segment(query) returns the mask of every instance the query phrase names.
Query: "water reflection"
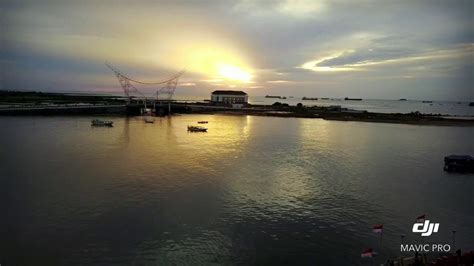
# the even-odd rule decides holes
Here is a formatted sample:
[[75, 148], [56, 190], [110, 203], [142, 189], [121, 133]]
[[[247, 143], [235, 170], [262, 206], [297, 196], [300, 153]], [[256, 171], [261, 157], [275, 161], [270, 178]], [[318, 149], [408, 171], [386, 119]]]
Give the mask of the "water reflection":
[[[329, 121], [308, 119], [215, 115], [185, 115], [156, 119], [154, 124], [147, 124], [140, 118], [106, 118], [115, 121], [113, 128], [91, 128], [89, 117], [1, 117], [0, 160], [3, 173], [0, 180], [1, 208], [8, 213], [0, 222], [2, 237], [0, 250], [5, 250], [7, 261], [50, 264], [240, 264], [355, 264], [361, 248], [373, 244], [371, 225], [381, 223], [385, 225], [384, 241], [381, 252], [383, 256], [396, 257], [400, 233], [407, 232], [414, 216], [427, 212], [447, 229], [433, 237], [433, 241], [445, 241], [452, 227], [459, 232], [458, 247], [472, 247], [474, 217], [471, 212], [474, 181], [471, 176], [449, 176], [441, 170], [442, 156], [452, 153], [474, 153], [473, 128], [417, 126]], [[187, 126], [206, 119], [209, 133], [187, 133]]]

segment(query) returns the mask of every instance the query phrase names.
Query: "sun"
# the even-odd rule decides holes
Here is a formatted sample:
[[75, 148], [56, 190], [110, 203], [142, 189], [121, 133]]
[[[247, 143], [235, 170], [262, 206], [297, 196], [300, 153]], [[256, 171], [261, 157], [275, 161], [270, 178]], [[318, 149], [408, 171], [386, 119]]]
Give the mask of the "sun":
[[225, 78], [242, 82], [248, 82], [252, 79], [252, 75], [248, 72], [236, 66], [225, 64], [219, 64], [217, 67], [219, 75], [220, 75]]

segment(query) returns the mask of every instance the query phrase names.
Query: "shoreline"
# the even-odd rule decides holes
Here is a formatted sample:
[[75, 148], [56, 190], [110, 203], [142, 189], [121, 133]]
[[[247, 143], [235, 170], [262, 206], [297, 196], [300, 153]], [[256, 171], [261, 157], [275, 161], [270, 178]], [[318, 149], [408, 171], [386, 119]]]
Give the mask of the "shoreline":
[[[453, 126], [474, 127], [474, 117], [467, 117], [461, 118], [454, 116], [448, 116], [440, 114], [423, 114], [419, 112], [403, 113], [385, 113], [362, 111], [345, 108], [338, 106], [306, 106], [299, 104], [295, 106], [277, 102], [272, 105], [248, 105], [241, 108], [234, 108], [227, 106], [203, 102], [187, 102], [173, 101], [156, 103], [149, 101], [148, 107], [155, 106], [155, 113], [159, 116], [167, 115], [169, 110], [173, 114], [212, 114], [245, 115], [300, 118], [314, 118], [332, 121], [345, 121], [402, 124], [419, 125]], [[101, 116], [105, 115], [122, 116], [140, 116], [143, 103], [136, 102], [128, 103], [124, 97], [89, 95], [79, 95], [51, 93], [0, 91], [0, 116], [42, 115], [46, 116], [63, 115], [93, 115]]]
[[[195, 112], [176, 112], [171, 114], [182, 115], [204, 114], [211, 115], [252, 116], [291, 118], [322, 119], [328, 121], [355, 122], [399, 124], [429, 126], [443, 126], [474, 127], [474, 119], [439, 118], [435, 117], [423, 116], [419, 119], [400, 119], [380, 118], [359, 117], [339, 115], [332, 115], [328, 116], [320, 115], [303, 115], [295, 113], [256, 112], [228, 111], [215, 111], [211, 112], [207, 111], [199, 111]], [[0, 116], [8, 117], [25, 116], [95, 116], [100, 117], [102, 116], [125, 117], [129, 116], [134, 117], [140, 117], [140, 115], [131, 115], [121, 111], [117, 112], [109, 112], [105, 111], [97, 113], [98, 112], [80, 112], [76, 113], [64, 112], [45, 113], [29, 112], [3, 112], [0, 109]], [[378, 113], [368, 113], [380, 116], [386, 114]], [[155, 116], [158, 117], [166, 117], [164, 116]], [[389, 116], [395, 114], [388, 114]]]
[[[243, 115], [262, 116], [272, 117], [291, 118], [296, 118], [319, 119], [330, 121], [355, 122], [383, 123], [394, 124], [420, 125], [435, 126], [451, 126], [474, 127], [474, 119], [460, 119], [424, 116], [418, 119], [394, 119], [377, 117], [371, 118], [363, 117], [345, 116], [344, 114], [338, 115], [305, 115], [294, 113], [278, 113], [256, 112], [223, 111], [219, 112], [205, 112], [194, 112], [189, 114], [206, 114], [213, 115], [217, 114], [239, 116]], [[404, 114], [395, 114], [373, 113], [367, 113], [378, 116], [386, 116], [384, 115], [393, 116], [404, 116]]]

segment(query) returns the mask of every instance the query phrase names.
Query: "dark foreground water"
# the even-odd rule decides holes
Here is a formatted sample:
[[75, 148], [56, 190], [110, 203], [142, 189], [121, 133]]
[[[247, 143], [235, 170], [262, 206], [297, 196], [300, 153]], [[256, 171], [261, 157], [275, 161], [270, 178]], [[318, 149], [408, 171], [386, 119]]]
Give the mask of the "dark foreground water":
[[[405, 242], [420, 243], [431, 242], [452, 244], [452, 230], [457, 230], [455, 248], [474, 249], [474, 175], [446, 174], [442, 169], [444, 156], [451, 154], [474, 154], [474, 128], [424, 126], [328, 121], [313, 119], [210, 115], [184, 115], [159, 119], [153, 124], [146, 124], [139, 118], [109, 118], [115, 121], [114, 128], [90, 128], [90, 117], [0, 117], [0, 263], [32, 265], [120, 264], [129, 265], [221, 265], [239, 264], [336, 265], [371, 264], [370, 260], [360, 260], [360, 251], [371, 246], [381, 254], [374, 261], [380, 263], [400, 255], [401, 234], [406, 234]], [[410, 232], [415, 218], [424, 212], [431, 221], [440, 223], [439, 233], [423, 238]], [[186, 126], [200, 120], [208, 120], [209, 133], [187, 133]], [[385, 230], [381, 239], [371, 231], [372, 225], [383, 223]]]

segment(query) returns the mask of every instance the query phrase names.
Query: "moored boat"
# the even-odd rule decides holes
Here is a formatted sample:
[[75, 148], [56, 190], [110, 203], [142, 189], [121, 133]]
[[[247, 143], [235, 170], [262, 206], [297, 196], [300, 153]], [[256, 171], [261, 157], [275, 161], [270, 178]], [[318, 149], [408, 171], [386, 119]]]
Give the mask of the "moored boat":
[[469, 173], [474, 173], [474, 157], [473, 157], [469, 155], [449, 155], [451, 156], [446, 156], [444, 159], [445, 164], [444, 167], [444, 171], [450, 172]]
[[206, 124], [209, 122], [207, 121], [199, 121], [196, 123], [201, 124]]
[[144, 119], [145, 123], [154, 123], [155, 121], [153, 117], [149, 116], [145, 116]]
[[207, 128], [202, 127], [198, 126], [189, 126], [187, 128], [189, 133], [190, 132], [207, 132]]
[[91, 126], [102, 126], [113, 127], [113, 121], [105, 121], [97, 119], [95, 119], [91, 121]]

